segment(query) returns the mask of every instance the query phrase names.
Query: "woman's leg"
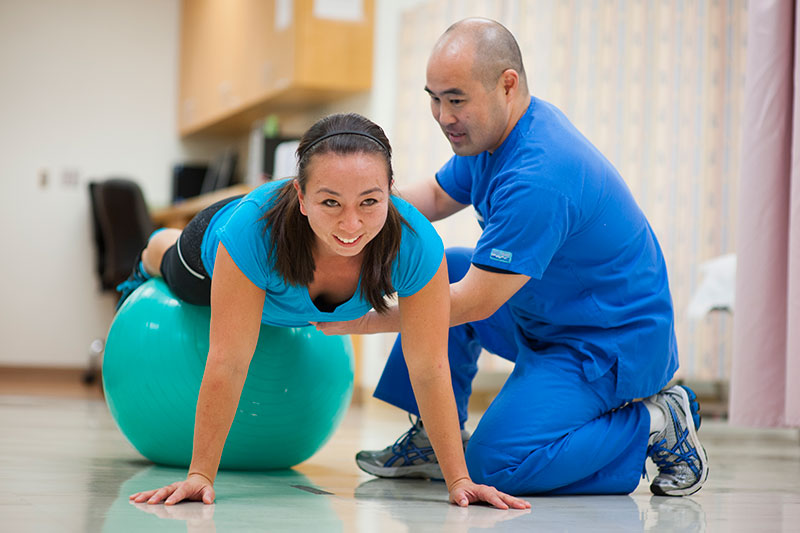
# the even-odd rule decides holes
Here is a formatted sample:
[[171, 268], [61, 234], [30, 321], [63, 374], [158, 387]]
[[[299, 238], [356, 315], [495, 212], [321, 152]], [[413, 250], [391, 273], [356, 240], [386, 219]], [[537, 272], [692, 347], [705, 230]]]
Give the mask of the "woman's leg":
[[175, 244], [181, 234], [182, 230], [173, 228], [166, 228], [152, 235], [142, 253], [142, 263], [146, 273], [152, 276], [162, 276], [161, 269], [161, 263], [164, 255], [168, 248]]

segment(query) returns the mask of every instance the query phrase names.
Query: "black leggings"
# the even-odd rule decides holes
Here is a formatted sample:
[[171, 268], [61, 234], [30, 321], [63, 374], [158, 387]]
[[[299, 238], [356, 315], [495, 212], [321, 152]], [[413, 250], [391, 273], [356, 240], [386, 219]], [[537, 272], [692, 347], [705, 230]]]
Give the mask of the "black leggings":
[[238, 195], [217, 202], [199, 212], [185, 227], [175, 244], [168, 248], [163, 257], [160, 268], [164, 280], [178, 298], [190, 304], [205, 306], [210, 305], [211, 279], [203, 264], [201, 257], [201, 247], [204, 235], [214, 215], [223, 207], [231, 202], [239, 200], [244, 195]]

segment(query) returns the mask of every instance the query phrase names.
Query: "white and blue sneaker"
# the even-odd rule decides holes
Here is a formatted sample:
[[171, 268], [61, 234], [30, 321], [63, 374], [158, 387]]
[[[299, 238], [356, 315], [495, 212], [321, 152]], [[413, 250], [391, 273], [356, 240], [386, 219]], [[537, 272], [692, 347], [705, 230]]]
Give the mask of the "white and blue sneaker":
[[693, 494], [701, 488], [708, 476], [708, 460], [707, 455], [696, 434], [700, 424], [699, 406], [694, 393], [690, 388], [683, 386], [673, 386], [649, 398], [645, 401], [659, 408], [664, 412], [667, 422], [662, 430], [651, 434], [647, 451], [648, 456], [658, 465], [659, 473], [649, 487], [654, 494], [664, 496], [681, 496]]
[[[422, 478], [442, 480], [443, 476], [437, 459], [421, 420], [419, 418], [411, 428], [397, 439], [394, 444], [382, 450], [372, 451], [360, 451], [356, 456], [356, 463], [363, 471], [379, 477], [392, 478]], [[462, 429], [462, 441], [465, 447], [470, 437], [470, 433]]]

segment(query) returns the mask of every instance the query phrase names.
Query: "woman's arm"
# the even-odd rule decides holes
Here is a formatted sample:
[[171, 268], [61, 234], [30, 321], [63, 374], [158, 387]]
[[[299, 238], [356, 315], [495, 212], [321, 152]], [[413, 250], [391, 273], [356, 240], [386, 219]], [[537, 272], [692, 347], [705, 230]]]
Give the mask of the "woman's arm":
[[474, 484], [469, 477], [464, 456], [460, 429], [452, 386], [447, 352], [448, 332], [450, 321], [449, 287], [446, 262], [444, 258], [438, 270], [425, 287], [413, 295], [399, 299], [400, 327], [404, 355], [420, 414], [440, 465], [452, 502], [464, 507], [471, 502], [485, 501], [497, 507], [507, 509], [509, 505], [518, 508], [528, 508], [528, 503], [500, 492], [492, 487]]
[[192, 460], [186, 480], [156, 490], [139, 493], [130, 497], [137, 502], [173, 504], [185, 499], [200, 500], [210, 504], [214, 501], [213, 483], [216, 476], [224, 444], [232, 423], [258, 338], [265, 295], [264, 291], [253, 284], [236, 266], [224, 246], [220, 243], [215, 264], [211, 293], [211, 318], [209, 351], [198, 399], [195, 423]]

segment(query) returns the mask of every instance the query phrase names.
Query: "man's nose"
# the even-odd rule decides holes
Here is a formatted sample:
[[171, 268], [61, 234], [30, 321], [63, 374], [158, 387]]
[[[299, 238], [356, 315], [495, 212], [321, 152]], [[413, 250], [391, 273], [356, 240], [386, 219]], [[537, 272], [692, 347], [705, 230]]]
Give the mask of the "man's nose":
[[444, 126], [453, 124], [456, 121], [455, 116], [451, 111], [446, 105], [439, 106], [438, 115], [437, 119], [440, 124]]

